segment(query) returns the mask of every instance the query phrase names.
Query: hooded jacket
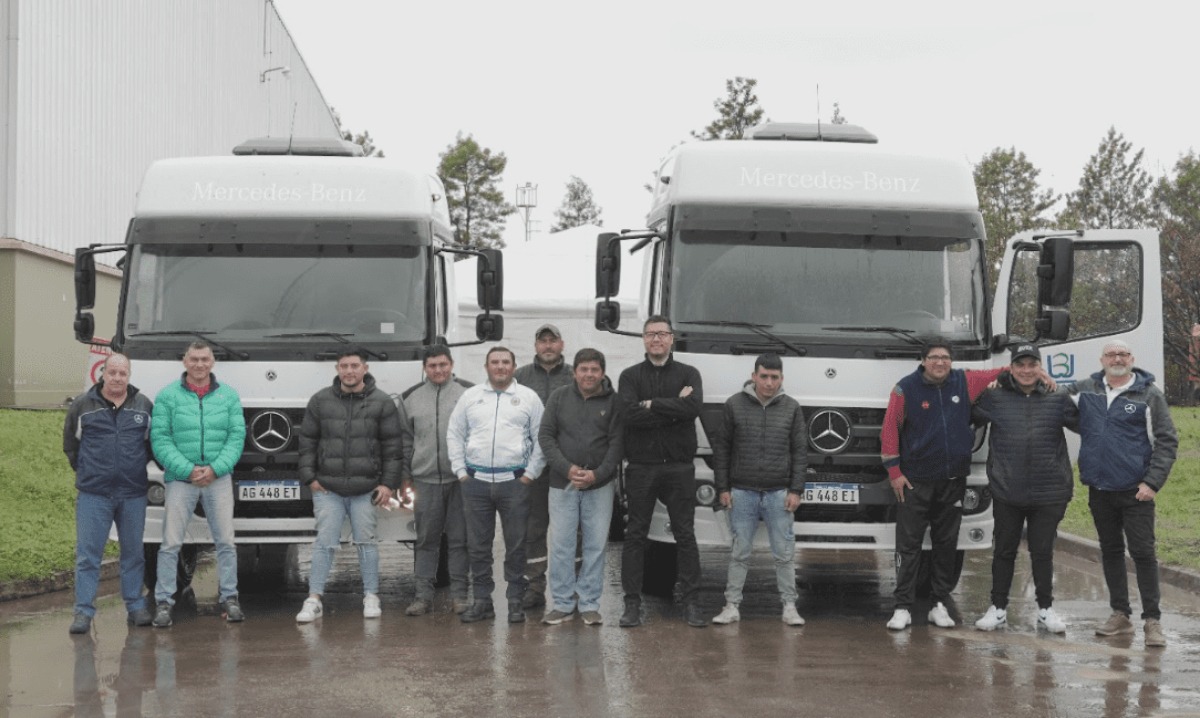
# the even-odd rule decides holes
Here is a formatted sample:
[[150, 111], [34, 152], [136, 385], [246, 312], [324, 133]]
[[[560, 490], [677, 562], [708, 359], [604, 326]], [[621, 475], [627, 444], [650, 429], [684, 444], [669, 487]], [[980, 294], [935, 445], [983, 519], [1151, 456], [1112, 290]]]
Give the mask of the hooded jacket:
[[983, 393], [973, 409], [973, 419], [976, 424], [990, 423], [987, 469], [990, 491], [996, 499], [1010, 505], [1026, 507], [1066, 504], [1072, 496], [1073, 477], [1064, 428], [1078, 431], [1079, 411], [1064, 388], [1051, 393], [1040, 380], [1031, 394], [1025, 394], [1008, 371], [997, 379], [999, 386]]
[[807, 467], [807, 441], [805, 416], [798, 402], [785, 394], [782, 388], [764, 404], [758, 398], [752, 381], [747, 381], [742, 392], [730, 396], [723, 406], [721, 429], [713, 438], [715, 484], [718, 492], [726, 492], [733, 488], [763, 491], [785, 489], [800, 495], [804, 489]]
[[346, 392], [342, 390], [340, 379], [335, 377], [331, 386], [316, 392], [308, 403], [299, 433], [300, 477], [307, 485], [318, 480], [323, 488], [343, 496], [355, 496], [369, 493], [382, 484], [393, 490], [399, 486], [403, 440], [401, 411], [391, 397], [377, 388], [373, 376], [369, 373], [364, 376], [362, 392]]
[[1069, 387], [1070, 396], [1079, 408], [1081, 444], [1078, 464], [1082, 483], [1103, 491], [1127, 491], [1136, 489], [1139, 483], [1144, 482], [1157, 492], [1163, 488], [1176, 457], [1178, 439], [1165, 396], [1154, 384], [1154, 375], [1135, 367], [1133, 381], [1108, 404], [1104, 372], [1098, 372]]
[[598, 395], [584, 397], [575, 383], [556, 389], [551, 395], [545, 409], [539, 431], [539, 441], [546, 459], [551, 488], [565, 489], [570, 483], [568, 476], [570, 467], [574, 465], [595, 471], [596, 481], [587, 491], [602, 486], [615, 478], [623, 450], [623, 427], [620, 416], [619, 401], [608, 377], [603, 377]]
[[76, 474], [75, 486], [79, 491], [115, 498], [133, 498], [145, 495], [148, 487], [147, 464], [151, 456], [150, 432], [153, 403], [132, 385], [128, 385], [126, 401], [117, 409], [102, 395], [103, 384], [102, 380], [73, 401], [64, 420], [63, 450]]
[[211, 389], [201, 398], [188, 387], [185, 372], [179, 381], [167, 385], [159, 393], [154, 402], [151, 430], [151, 440], [155, 456], [163, 467], [165, 481], [186, 481], [197, 465], [208, 465], [218, 478], [231, 473], [241, 456], [246, 436], [246, 426], [239, 396], [234, 389], [218, 382], [215, 374], [210, 375]]

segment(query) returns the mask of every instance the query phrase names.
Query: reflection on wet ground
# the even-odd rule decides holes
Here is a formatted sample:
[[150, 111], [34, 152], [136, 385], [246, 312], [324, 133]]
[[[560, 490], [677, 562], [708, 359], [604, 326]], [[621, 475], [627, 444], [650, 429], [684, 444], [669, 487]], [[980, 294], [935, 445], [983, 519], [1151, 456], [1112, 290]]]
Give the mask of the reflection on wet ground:
[[[1163, 587], [1168, 649], [1146, 651], [1139, 634], [1102, 640], [1091, 633], [1110, 613], [1096, 563], [1059, 556], [1055, 607], [1069, 622], [1065, 637], [1035, 630], [1033, 588], [1025, 558], [1018, 565], [1008, 629], [996, 633], [930, 628], [919, 605], [912, 630], [896, 633], [885, 630], [893, 584], [890, 556], [815, 552], [803, 554], [799, 579], [805, 628], [782, 625], [769, 555], [756, 555], [739, 624], [693, 629], [683, 623], [677, 605], [647, 597], [646, 626], [620, 630], [619, 545], [610, 546], [603, 627], [587, 627], [578, 619], [553, 627], [541, 625], [535, 612], [524, 625], [491, 622], [463, 625], [449, 612], [448, 597], [439, 594], [436, 613], [415, 619], [402, 614], [412, 594], [411, 554], [401, 546], [385, 549], [384, 617], [363, 620], [354, 551], [343, 549], [322, 620], [302, 627], [293, 621], [305, 592], [308, 551], [292, 551], [284, 582], [241, 586], [248, 622], [229, 626], [218, 617], [211, 566], [197, 573], [197, 602], [177, 608], [174, 628], [128, 629], [115, 585], [108, 585], [92, 636], [68, 637], [71, 598], [68, 592], [0, 605], [0, 716], [233, 716], [237, 715], [442, 716], [721, 716], [740, 715], [855, 716], [1200, 716], [1200, 597]], [[989, 557], [977, 554], [968, 557], [953, 613], [971, 625], [988, 604]], [[721, 606], [727, 552], [704, 551], [703, 603], [715, 614]]]

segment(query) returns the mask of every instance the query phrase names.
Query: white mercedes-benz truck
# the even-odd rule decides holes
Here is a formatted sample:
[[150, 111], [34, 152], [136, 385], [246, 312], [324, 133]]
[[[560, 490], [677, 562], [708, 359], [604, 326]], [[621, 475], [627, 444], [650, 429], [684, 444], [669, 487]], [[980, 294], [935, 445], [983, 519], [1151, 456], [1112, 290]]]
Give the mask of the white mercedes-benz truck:
[[[479, 255], [477, 340], [497, 340], [502, 334], [502, 288], [500, 252], [456, 247], [444, 188], [438, 177], [382, 159], [364, 159], [359, 145], [328, 139], [266, 138], [239, 145], [230, 156], [171, 159], [154, 162], [145, 174], [124, 244], [83, 247], [76, 252], [77, 340], [94, 340], [95, 254], [121, 251], [122, 287], [112, 348], [131, 357], [134, 383], [150, 397], [182, 375], [181, 354], [188, 343], [202, 339], [212, 345], [218, 361], [214, 374], [241, 394], [247, 429], [245, 450], [233, 473], [235, 535], [241, 565], [253, 573], [256, 560], [293, 544], [311, 542], [315, 535], [311, 493], [299, 480], [297, 430], [310, 396], [333, 381], [335, 354], [347, 346], [364, 347], [377, 387], [395, 397], [422, 378], [422, 349], [434, 343], [455, 344], [458, 304], [454, 286], [453, 255]], [[154, 582], [165, 495], [162, 469], [152, 463], [145, 538], [147, 586]], [[379, 540], [407, 542], [415, 538], [413, 515], [407, 505], [380, 516]], [[205, 520], [198, 514], [187, 525], [181, 587], [190, 582], [197, 547], [213, 542]]]
[[[621, 247], [648, 252], [641, 281], [639, 316], [668, 316], [675, 331], [675, 358], [700, 370], [705, 397], [698, 430], [696, 535], [700, 545], [730, 545], [727, 515], [717, 510], [708, 434], [719, 426], [722, 403], [748, 380], [756, 355], [770, 351], [783, 356], [785, 389], [803, 405], [809, 438], [808, 481], [794, 524], [796, 548], [894, 550], [895, 501], [880, 460], [880, 432], [889, 393], [897, 381], [917, 367], [922, 339], [938, 335], [954, 345], [956, 369], [982, 369], [1008, 363], [1007, 346], [1018, 339], [1038, 341], [1049, 373], [1062, 384], [1097, 370], [1102, 341], [1118, 335], [1138, 347], [1139, 364], [1162, 377], [1158, 239], [1155, 231], [1047, 232], [1012, 238], [1000, 270], [994, 310], [989, 308], [984, 226], [970, 166], [966, 161], [888, 151], [867, 131], [851, 125], [764, 124], [751, 131], [748, 139], [689, 143], [676, 148], [658, 168], [646, 229], [598, 237], [596, 327], [634, 336], [618, 328], [619, 308], [610, 298], [619, 292]], [[969, 477], [958, 544], [961, 550], [990, 548], [993, 524], [985, 468], [985, 431], [980, 429]], [[668, 591], [674, 580], [674, 548], [666, 511], [660, 503], [651, 524], [646, 578], [648, 590]]]

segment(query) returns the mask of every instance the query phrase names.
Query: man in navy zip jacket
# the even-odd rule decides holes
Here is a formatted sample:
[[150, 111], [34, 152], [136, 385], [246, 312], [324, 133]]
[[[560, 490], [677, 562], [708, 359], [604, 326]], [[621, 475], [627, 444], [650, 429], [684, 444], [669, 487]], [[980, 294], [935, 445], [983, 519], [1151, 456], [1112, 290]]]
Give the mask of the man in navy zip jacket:
[[1078, 463], [1082, 482], [1089, 488], [1089, 504], [1101, 546], [1102, 564], [1113, 614], [1095, 633], [1108, 636], [1133, 633], [1125, 560], [1126, 540], [1134, 563], [1141, 600], [1146, 647], [1161, 647], [1166, 645], [1160, 622], [1158, 565], [1155, 548], [1155, 496], [1164, 486], [1176, 457], [1178, 439], [1165, 397], [1154, 384], [1154, 376], [1134, 366], [1134, 357], [1128, 344], [1115, 339], [1104, 346], [1100, 359], [1103, 370], [1073, 385], [1069, 390], [1080, 411], [1081, 446]]
[[81, 635], [89, 631], [96, 611], [94, 603], [98, 588], [100, 566], [110, 526], [116, 524], [120, 549], [120, 583], [130, 625], [149, 626], [152, 620], [142, 593], [144, 570], [143, 538], [148, 488], [147, 465], [150, 455], [149, 435], [153, 403], [129, 383], [131, 368], [129, 358], [115, 352], [104, 362], [101, 381], [72, 402], [64, 423], [63, 450], [76, 474], [77, 501], [76, 522], [75, 615], [68, 632]]

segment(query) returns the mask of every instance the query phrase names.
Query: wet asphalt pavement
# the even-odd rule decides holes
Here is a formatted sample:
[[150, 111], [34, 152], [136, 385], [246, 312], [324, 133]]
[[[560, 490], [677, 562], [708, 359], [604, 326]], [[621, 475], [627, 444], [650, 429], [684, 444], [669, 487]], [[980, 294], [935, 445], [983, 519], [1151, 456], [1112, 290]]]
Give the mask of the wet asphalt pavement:
[[[1110, 614], [1098, 564], [1060, 553], [1056, 560], [1056, 609], [1069, 623], [1065, 637], [1035, 631], [1033, 589], [1027, 557], [1019, 559], [1006, 631], [976, 632], [972, 623], [989, 604], [990, 553], [970, 553], [955, 598], [969, 626], [942, 630], [927, 624], [924, 605], [917, 605], [911, 630], [888, 632], [893, 580], [890, 555], [812, 552], [801, 554], [799, 609], [808, 622], [802, 629], [783, 626], [768, 553], [756, 554], [739, 623], [696, 629], [683, 624], [678, 605], [648, 596], [644, 627], [618, 628], [620, 544], [611, 544], [601, 627], [587, 627], [578, 618], [559, 626], [542, 626], [538, 610], [525, 625], [504, 622], [502, 579], [496, 582], [500, 621], [466, 625], [449, 613], [448, 597], [439, 591], [436, 614], [413, 619], [402, 614], [412, 595], [411, 552], [400, 546], [384, 548], [383, 619], [362, 619], [355, 552], [343, 547], [322, 620], [301, 627], [293, 620], [305, 593], [308, 549], [292, 550], [282, 586], [276, 578], [266, 586], [241, 585], [247, 622], [233, 626], [222, 622], [215, 604], [215, 578], [211, 563], [196, 573], [197, 605], [178, 607], [172, 629], [128, 628], [115, 582], [106, 582], [94, 631], [85, 637], [69, 637], [70, 592], [0, 604], [0, 716], [631, 716], [981, 716], [1200, 716], [1200, 596], [1163, 586], [1167, 649], [1144, 649], [1139, 621], [1137, 635], [1105, 639], [1092, 632]], [[727, 552], [705, 550], [703, 602], [713, 615], [721, 608]]]

